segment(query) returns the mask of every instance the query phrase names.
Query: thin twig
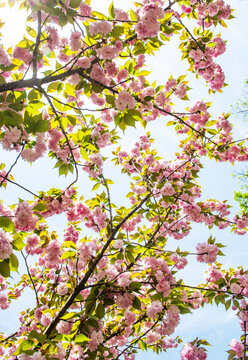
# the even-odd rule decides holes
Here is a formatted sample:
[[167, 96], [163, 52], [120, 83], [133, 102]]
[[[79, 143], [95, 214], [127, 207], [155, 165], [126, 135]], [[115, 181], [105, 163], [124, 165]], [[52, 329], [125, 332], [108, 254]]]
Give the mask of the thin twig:
[[103, 181], [106, 188], [108, 200], [109, 209], [110, 217], [110, 222], [111, 228], [113, 231], [113, 219], [112, 208], [110, 194], [109, 188], [106, 180], [104, 176], [103, 177], [103, 173], [101, 176], [102, 176]]
[[0, 184], [0, 188], [4, 182], [8, 177], [8, 176], [12, 170], [15, 165], [16, 165], [18, 161], [25, 146], [25, 143], [22, 147], [22, 148], [17, 157], [15, 161], [10, 168], [4, 177]]
[[38, 27], [36, 41], [34, 50], [33, 55], [33, 78], [37, 78], [37, 57], [40, 43], [41, 35], [41, 10], [39, 10], [38, 13]]
[[37, 306], [39, 306], [39, 300], [36, 288], [34, 282], [30, 273], [26, 257], [25, 256], [23, 253], [23, 251], [21, 251], [21, 253], [24, 259], [25, 263], [29, 278], [31, 282], [32, 283], [36, 298]]
[[[6, 182], [7, 181], [21, 188], [27, 192], [31, 194], [35, 197], [40, 198], [38, 199], [42, 200], [42, 198], [33, 192], [29, 190], [23, 186], [7, 178], [6, 177]], [[1, 178], [5, 178], [3, 175], [0, 175]]]

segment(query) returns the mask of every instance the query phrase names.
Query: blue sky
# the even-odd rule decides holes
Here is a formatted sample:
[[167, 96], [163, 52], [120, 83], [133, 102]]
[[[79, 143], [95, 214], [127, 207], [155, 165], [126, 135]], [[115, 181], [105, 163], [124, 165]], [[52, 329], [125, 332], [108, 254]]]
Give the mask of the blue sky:
[[[242, 96], [244, 80], [248, 77], [247, 27], [248, 7], [248, 2], [244, 0], [230, 0], [230, 4], [235, 10], [235, 19], [227, 23], [229, 27], [220, 29], [224, 40], [228, 40], [226, 53], [217, 59], [224, 69], [228, 86], [223, 90], [223, 94], [208, 95], [207, 90], [202, 80], [196, 81], [190, 74], [189, 79], [191, 80], [189, 97], [192, 102], [197, 100], [214, 101], [210, 114], [217, 116], [230, 111], [230, 107]], [[227, 358], [225, 353], [232, 338], [239, 338], [241, 333], [238, 324], [238, 320], [234, 318], [231, 310], [227, 312], [220, 308], [208, 307], [196, 312], [192, 315], [183, 316], [180, 324], [174, 335], [180, 335], [187, 341], [193, 340], [197, 336], [205, 338], [214, 345], [209, 350], [209, 360], [223, 359]], [[238, 188], [238, 181], [231, 175], [246, 165], [217, 164], [213, 161], [205, 161], [199, 181], [203, 189], [202, 199], [215, 198], [222, 200], [226, 199], [235, 206], [233, 199], [233, 191]], [[53, 186], [62, 187], [70, 183], [70, 179], [58, 178], [52, 162], [43, 159], [31, 167], [21, 160], [14, 169], [13, 175], [20, 184], [30, 184], [29, 188], [35, 191]], [[188, 66], [187, 62], [178, 62], [181, 56], [176, 45], [173, 41], [162, 48], [159, 54], [147, 61], [147, 67], [153, 70], [153, 79], [158, 79], [158, 83], [165, 83], [170, 74], [176, 77], [184, 73]], [[223, 250], [227, 256], [222, 260], [227, 267], [247, 266], [247, 258], [248, 250], [247, 235], [240, 237], [231, 235], [228, 230], [210, 232], [217, 237], [218, 242], [222, 241], [229, 246]], [[146, 131], [151, 130], [152, 136], [156, 139], [155, 143], [160, 155], [169, 160], [173, 157], [175, 146], [178, 140], [172, 129], [164, 126], [164, 118], [148, 125]], [[23, 304], [31, 303], [32, 294], [26, 294], [20, 302], [14, 303], [9, 310], [1, 313], [1, 330], [8, 332], [13, 330], [9, 318], [18, 317], [18, 312], [23, 308]], [[207, 228], [197, 225], [193, 229], [191, 234], [179, 243], [174, 241], [170, 246], [179, 246], [187, 250], [191, 249], [195, 243], [206, 241], [210, 233]], [[10, 204], [18, 201], [18, 197], [29, 200], [29, 195], [13, 186], [8, 184], [8, 191], [1, 189], [0, 198]], [[205, 267], [193, 261], [189, 269], [183, 273], [189, 283], [201, 281]], [[127, 189], [125, 178], [121, 178], [118, 170], [114, 176], [117, 183], [113, 188], [114, 202], [121, 203]], [[151, 360], [171, 360], [180, 358], [178, 348], [160, 356], [152, 353], [142, 353], [138, 356], [138, 360], [145, 358]], [[247, 136], [247, 124], [233, 115], [230, 120], [235, 126], [236, 139]], [[138, 128], [129, 130], [127, 137], [122, 140], [123, 147], [129, 147], [145, 131]], [[111, 1], [92, 0], [92, 7], [100, 11], [109, 6]], [[83, 176], [78, 185], [85, 194], [89, 193], [92, 186], [87, 183], [87, 178]], [[10, 162], [15, 159], [15, 154], [0, 152], [2, 162]], [[131, 1], [119, 1], [115, 1], [116, 6], [127, 10]], [[56, 220], [51, 221], [51, 227], [56, 228], [60, 231], [63, 218], [59, 217], [60, 221]], [[8, 42], [15, 37], [15, 31], [7, 30], [6, 35]], [[106, 175], [112, 176], [112, 169], [109, 165], [106, 169]]]

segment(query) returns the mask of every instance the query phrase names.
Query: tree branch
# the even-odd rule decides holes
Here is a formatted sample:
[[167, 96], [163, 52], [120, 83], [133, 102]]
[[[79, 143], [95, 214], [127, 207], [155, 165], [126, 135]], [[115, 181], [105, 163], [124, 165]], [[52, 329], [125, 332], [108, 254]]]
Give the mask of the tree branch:
[[38, 27], [36, 41], [35, 47], [33, 55], [33, 78], [37, 78], [37, 59], [38, 51], [40, 43], [41, 35], [41, 10], [39, 10], [38, 13]]
[[44, 332], [49, 338], [49, 336], [60, 320], [60, 319], [70, 307], [73, 303], [78, 294], [84, 289], [87, 282], [94, 271], [97, 265], [102, 258], [105, 252], [108, 248], [112, 241], [114, 240], [115, 236], [121, 227], [139, 208], [148, 200], [152, 193], [148, 193], [146, 197], [127, 214], [119, 223], [114, 229], [111, 233], [105, 244], [100, 252], [96, 258], [90, 263], [87, 271], [86, 272], [84, 278], [80, 282], [75, 288], [73, 292], [67, 300], [64, 305], [50, 324], [45, 330]]

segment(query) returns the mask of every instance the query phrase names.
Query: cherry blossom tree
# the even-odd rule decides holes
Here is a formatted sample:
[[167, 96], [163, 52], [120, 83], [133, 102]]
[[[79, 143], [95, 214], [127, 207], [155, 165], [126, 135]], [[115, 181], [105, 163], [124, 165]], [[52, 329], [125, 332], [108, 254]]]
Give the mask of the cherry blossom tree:
[[[226, 44], [219, 33], [219, 28], [232, 18], [232, 9], [222, 0], [143, 0], [127, 13], [111, 4], [106, 15], [91, 8], [90, 0], [16, 0], [21, 8], [27, 10], [26, 31], [22, 41], [11, 48], [0, 47], [0, 107], [1, 143], [3, 150], [17, 154], [13, 163], [2, 163], [0, 168], [1, 190], [8, 191], [10, 185], [25, 191], [26, 197], [15, 204], [9, 205], [0, 202], [0, 305], [2, 312], [16, 301], [21, 301], [26, 288], [32, 289], [35, 299], [34, 305], [20, 314], [20, 327], [12, 334], [0, 333], [0, 358], [14, 360], [134, 359], [138, 351], [153, 350], [156, 354], [181, 345], [181, 360], [206, 359], [208, 341], [198, 338], [184, 344], [176, 329], [182, 316], [208, 304], [220, 304], [227, 310], [232, 307], [241, 323], [240, 340], [230, 339], [229, 359], [247, 359], [248, 271], [242, 268], [225, 270], [218, 261], [223, 245], [212, 237], [196, 246], [193, 252], [178, 249], [174, 251], [167, 246], [169, 240], [179, 241], [189, 234], [194, 223], [203, 223], [207, 228], [228, 229], [241, 236], [247, 232], [248, 217], [245, 212], [231, 218], [228, 202], [201, 199], [201, 188], [197, 180], [205, 157], [220, 162], [247, 161], [248, 149], [244, 142], [233, 139], [229, 115], [224, 113], [217, 118], [210, 115], [210, 104], [200, 100], [190, 105], [183, 111], [177, 111], [173, 102], [180, 103], [188, 98], [189, 84], [184, 75], [150, 82], [146, 61], [150, 56], [156, 55], [161, 47], [179, 38], [183, 60], [188, 63], [190, 73], [205, 81], [210, 93], [221, 92], [225, 84], [225, 77], [217, 58], [226, 50]], [[53, 187], [48, 191], [41, 189], [35, 193], [30, 188], [32, 177], [24, 184], [17, 182], [12, 174], [16, 163], [24, 160], [31, 165], [43, 157], [50, 157], [60, 176], [72, 175], [73, 179], [63, 189]], [[154, 147], [154, 140], [145, 127], [156, 122], [159, 117], [176, 131], [179, 150], [171, 160], [163, 159]], [[187, 267], [193, 257], [207, 266], [205, 278], [198, 287], [181, 280], [180, 270]], [[113, 172], [119, 169], [129, 189], [124, 199], [113, 199], [113, 180], [105, 175], [106, 163], [110, 164]], [[128, 136], [128, 128], [137, 126], [144, 131], [129, 150], [120, 144], [120, 137]], [[62, 236], [56, 233], [47, 222], [61, 214], [66, 217]], [[90, 193], [77, 184], [83, 175], [93, 187]], [[14, 2], [10, 0], [2, 6], [11, 6]], [[10, 277], [18, 279], [14, 287]]]

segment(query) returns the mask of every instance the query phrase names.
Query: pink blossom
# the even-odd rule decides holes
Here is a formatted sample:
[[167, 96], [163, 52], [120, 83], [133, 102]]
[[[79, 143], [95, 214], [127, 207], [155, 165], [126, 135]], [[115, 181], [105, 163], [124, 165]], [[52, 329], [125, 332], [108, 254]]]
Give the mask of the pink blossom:
[[90, 68], [91, 64], [91, 61], [89, 57], [83, 57], [79, 59], [76, 64], [84, 69], [86, 69]]
[[12, 252], [12, 248], [11, 243], [12, 239], [10, 238], [9, 234], [7, 234], [4, 230], [0, 229], [0, 258], [1, 260], [8, 259], [9, 257]]
[[196, 245], [197, 259], [200, 262], [212, 263], [216, 261], [216, 258], [219, 250], [216, 244], [209, 244], [205, 242], [206, 243], [200, 243]]
[[59, 39], [58, 30], [53, 27], [49, 26], [47, 27], [46, 28], [46, 32], [48, 33], [48, 37], [47, 44], [50, 50], [53, 51], [58, 47], [59, 43]]
[[11, 62], [8, 56], [8, 55], [2, 47], [0, 47], [0, 65], [5, 65], [3, 66], [7, 67], [11, 65]]
[[80, 5], [79, 6], [79, 12], [81, 16], [91, 16], [91, 7], [84, 2], [85, 1], [81, 1]]
[[207, 354], [203, 348], [198, 348], [193, 345], [190, 343], [186, 343], [182, 351], [181, 352], [181, 360], [204, 360], [207, 358]]
[[33, 216], [33, 212], [31, 207], [28, 203], [28, 202], [25, 201], [18, 204], [15, 210], [15, 222], [16, 228], [20, 230], [27, 231], [34, 230], [35, 227], [38, 220], [37, 216]]
[[89, 32], [91, 36], [94, 36], [99, 33], [102, 35], [106, 36], [107, 34], [111, 32], [113, 27], [111, 23], [107, 21], [101, 21], [99, 22], [95, 22], [90, 24], [89, 28]]
[[167, 196], [172, 196], [175, 192], [175, 191], [172, 185], [168, 182], [161, 188], [160, 193], [162, 194], [160, 195]]
[[92, 79], [104, 84], [106, 84], [106, 79], [105, 74], [101, 67], [97, 64], [94, 64], [90, 73], [90, 76]]
[[157, 301], [153, 301], [147, 308], [147, 314], [149, 318], [153, 318], [156, 317], [157, 313], [161, 312], [163, 310], [163, 306], [161, 302], [158, 299]]
[[126, 109], [126, 108], [131, 109], [135, 108], [136, 104], [136, 102], [133, 96], [128, 92], [124, 90], [122, 90], [119, 94], [117, 99], [115, 102], [116, 107], [117, 109], [122, 111]]
[[120, 20], [125, 21], [129, 20], [129, 16], [127, 12], [126, 12], [121, 9], [114, 9], [115, 16], [115, 20], [116, 19]]
[[241, 343], [236, 339], [232, 339], [230, 343], [230, 345], [231, 349], [235, 351], [238, 357], [241, 357], [243, 355], [244, 345]]
[[60, 295], [66, 295], [68, 292], [68, 288], [65, 283], [62, 283], [58, 285], [57, 289], [57, 293]]
[[4, 148], [10, 150], [13, 144], [15, 146], [16, 144], [19, 140], [21, 136], [21, 131], [19, 128], [15, 127], [11, 127], [5, 131], [3, 141], [2, 139], [2, 143]]
[[13, 57], [23, 61], [26, 63], [28, 63], [32, 60], [33, 56], [33, 54], [27, 49], [16, 46], [13, 53]]
[[69, 335], [71, 332], [71, 331], [73, 324], [72, 322], [62, 320], [57, 324], [56, 329], [59, 332], [57, 333]]
[[81, 48], [82, 44], [81, 43], [81, 38], [82, 34], [80, 32], [76, 31], [72, 33], [70, 39], [70, 46], [72, 51], [77, 51]]
[[100, 331], [93, 330], [90, 335], [90, 339], [92, 339], [88, 342], [87, 346], [91, 352], [97, 349], [98, 345], [102, 343], [103, 342], [103, 338], [102, 331], [98, 330]]

